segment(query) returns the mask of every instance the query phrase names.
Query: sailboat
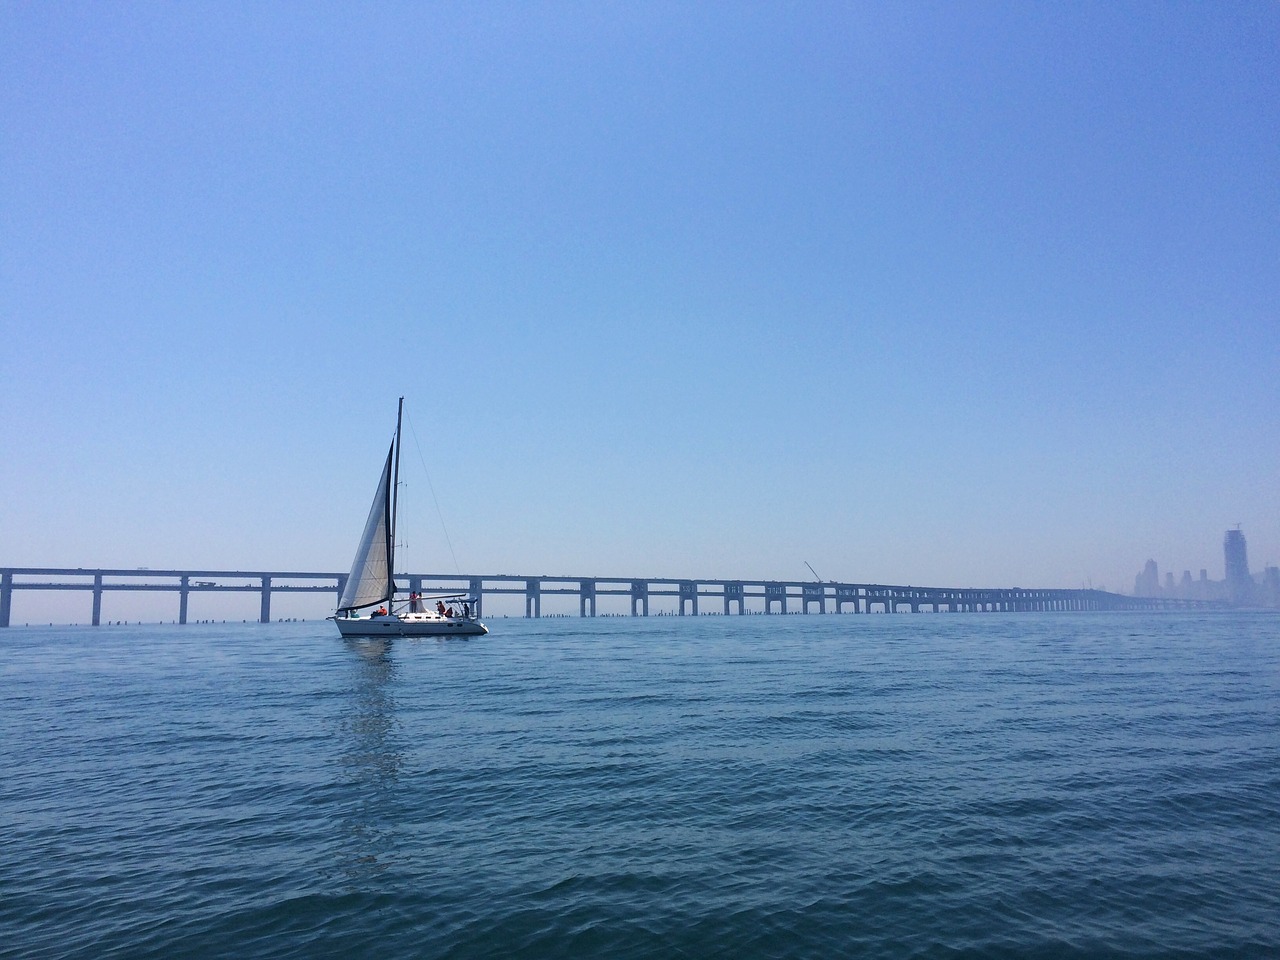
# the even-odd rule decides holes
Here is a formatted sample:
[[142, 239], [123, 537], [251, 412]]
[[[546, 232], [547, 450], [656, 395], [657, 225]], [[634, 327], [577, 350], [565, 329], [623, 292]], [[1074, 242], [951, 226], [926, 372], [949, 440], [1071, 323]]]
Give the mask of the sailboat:
[[333, 618], [342, 637], [414, 637], [483, 635], [489, 631], [478, 618], [478, 599], [465, 594], [416, 596], [397, 602], [394, 570], [399, 462], [403, 400], [401, 396], [398, 408], [396, 430], [350, 572], [343, 589]]

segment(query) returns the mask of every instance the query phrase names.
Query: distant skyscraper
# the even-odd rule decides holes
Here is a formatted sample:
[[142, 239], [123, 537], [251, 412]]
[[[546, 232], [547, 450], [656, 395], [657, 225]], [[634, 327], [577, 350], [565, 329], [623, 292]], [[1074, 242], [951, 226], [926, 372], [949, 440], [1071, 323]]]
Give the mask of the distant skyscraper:
[[1229, 599], [1236, 603], [1245, 602], [1251, 597], [1253, 583], [1249, 573], [1245, 538], [1241, 530], [1237, 529], [1226, 531], [1224, 542], [1225, 577]]
[[1160, 595], [1158, 568], [1154, 560], [1148, 560], [1145, 565], [1143, 571], [1136, 576], [1134, 595], [1144, 597], [1154, 597]]
[[1262, 589], [1266, 605], [1274, 608], [1280, 606], [1280, 569], [1275, 566], [1265, 566], [1264, 571]]

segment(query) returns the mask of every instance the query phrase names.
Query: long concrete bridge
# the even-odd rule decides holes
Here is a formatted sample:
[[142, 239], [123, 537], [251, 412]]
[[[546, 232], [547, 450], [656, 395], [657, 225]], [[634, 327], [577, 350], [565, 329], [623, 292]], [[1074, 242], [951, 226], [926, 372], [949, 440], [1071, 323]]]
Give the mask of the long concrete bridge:
[[[678, 614], [812, 613], [935, 612], [1020, 612], [1209, 609], [1224, 606], [1215, 602], [1125, 596], [1093, 589], [955, 588], [805, 581], [419, 574], [399, 574], [397, 584], [428, 596], [467, 593], [477, 599], [477, 612], [482, 614], [484, 597], [498, 595], [524, 596], [526, 617], [541, 617], [543, 596], [577, 596], [580, 617], [596, 616], [598, 597], [628, 597], [631, 616], [649, 616], [652, 598], [675, 598]], [[177, 593], [179, 623], [187, 624], [190, 595], [210, 593], [257, 593], [260, 598], [259, 622], [270, 622], [272, 595], [293, 592], [333, 594], [336, 603], [346, 582], [347, 574], [288, 571], [176, 570], [0, 567], [0, 627], [9, 627], [15, 590], [84, 591], [92, 594], [92, 625], [101, 624], [103, 594], [111, 592]]]

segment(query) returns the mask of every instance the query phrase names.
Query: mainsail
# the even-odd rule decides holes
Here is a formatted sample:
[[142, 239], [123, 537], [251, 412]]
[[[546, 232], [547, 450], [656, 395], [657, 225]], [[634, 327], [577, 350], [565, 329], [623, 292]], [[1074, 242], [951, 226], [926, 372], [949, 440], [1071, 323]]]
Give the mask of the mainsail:
[[392, 535], [391, 477], [395, 442], [389, 452], [354, 561], [338, 605], [338, 610], [352, 610], [391, 600], [395, 591], [392, 576]]

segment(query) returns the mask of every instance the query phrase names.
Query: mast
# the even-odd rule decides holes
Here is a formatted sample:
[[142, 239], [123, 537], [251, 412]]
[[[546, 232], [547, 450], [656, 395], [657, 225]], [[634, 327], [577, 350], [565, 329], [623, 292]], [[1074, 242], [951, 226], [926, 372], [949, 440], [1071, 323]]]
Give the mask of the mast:
[[388, 603], [394, 603], [395, 585], [394, 559], [396, 538], [396, 525], [398, 501], [398, 482], [401, 436], [401, 428], [404, 396], [401, 396], [398, 403], [397, 423], [394, 446], [394, 475], [391, 487], [391, 520], [388, 550]]

